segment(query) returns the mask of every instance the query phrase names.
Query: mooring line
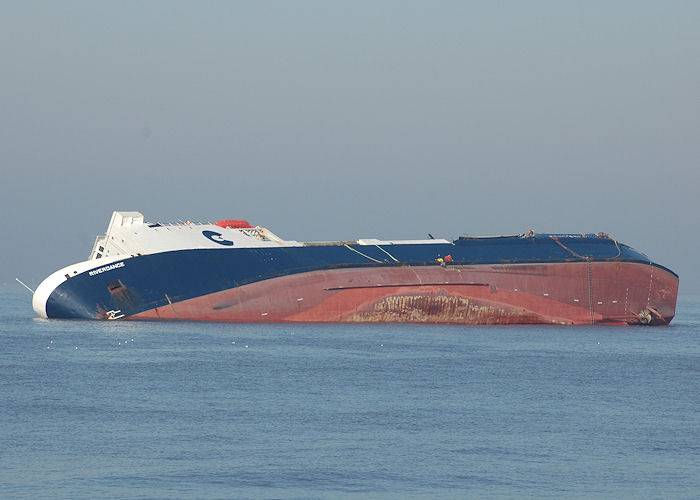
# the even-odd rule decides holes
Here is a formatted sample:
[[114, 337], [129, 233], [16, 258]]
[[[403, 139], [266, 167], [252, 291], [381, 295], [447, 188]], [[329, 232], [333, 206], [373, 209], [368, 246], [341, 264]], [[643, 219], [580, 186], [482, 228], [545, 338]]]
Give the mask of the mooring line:
[[350, 250], [368, 259], [378, 263], [382, 263], [382, 262], [367, 255], [357, 250], [352, 248], [347, 244], [343, 245]]
[[584, 260], [588, 258], [577, 253], [569, 248], [560, 241], [559, 240], [556, 236], [550, 236], [551, 239], [559, 246], [573, 255], [579, 258]]
[[387, 255], [396, 262], [399, 262], [399, 260], [397, 259], [387, 251], [378, 245], [374, 245], [376, 246]]
[[23, 282], [17, 277], [16, 276], [16, 281], [32, 293], [35, 293], [35, 291], [33, 290], [27, 285]]

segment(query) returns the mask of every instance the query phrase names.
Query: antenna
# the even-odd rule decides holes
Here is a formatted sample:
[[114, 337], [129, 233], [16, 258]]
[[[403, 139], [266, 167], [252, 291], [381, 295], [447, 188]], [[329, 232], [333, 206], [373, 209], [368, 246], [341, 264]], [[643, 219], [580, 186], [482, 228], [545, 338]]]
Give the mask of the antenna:
[[33, 294], [34, 292], [34, 290], [33, 290], [18, 278], [16, 276], [16, 281], [26, 288], [28, 290]]

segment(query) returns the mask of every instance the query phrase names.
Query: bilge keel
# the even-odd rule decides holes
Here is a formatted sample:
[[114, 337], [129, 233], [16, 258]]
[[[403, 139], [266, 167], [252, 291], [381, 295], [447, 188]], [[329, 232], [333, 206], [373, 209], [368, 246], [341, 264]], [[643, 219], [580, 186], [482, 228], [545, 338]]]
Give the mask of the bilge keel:
[[604, 234], [536, 234], [530, 231], [521, 235], [490, 237], [462, 237], [458, 239], [394, 240], [363, 239], [350, 241], [305, 243], [282, 239], [266, 229], [240, 220], [224, 220], [211, 224], [186, 223], [174, 224], [146, 223], [139, 212], [114, 212], [106, 234], [97, 238], [88, 260], [63, 268], [44, 280], [33, 295], [33, 308], [39, 316], [47, 318], [144, 319], [257, 322], [403, 322], [461, 324], [595, 324], [668, 325], [675, 313], [679, 276], [638, 251]]

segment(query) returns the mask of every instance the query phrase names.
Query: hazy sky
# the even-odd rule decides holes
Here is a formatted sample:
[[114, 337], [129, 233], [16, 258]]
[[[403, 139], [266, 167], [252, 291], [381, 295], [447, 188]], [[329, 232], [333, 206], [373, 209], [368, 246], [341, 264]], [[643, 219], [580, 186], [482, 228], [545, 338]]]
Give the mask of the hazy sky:
[[87, 258], [96, 235], [105, 232], [112, 210], [139, 210], [152, 222], [246, 218], [288, 239], [423, 238], [429, 232], [436, 236], [518, 233], [530, 228], [540, 232], [607, 232], [681, 274], [681, 293], [700, 293], [700, 2], [694, 1], [364, 1], [132, 2], [0, 1], [0, 207], [4, 221], [0, 283], [20, 277], [33, 286], [56, 269]]

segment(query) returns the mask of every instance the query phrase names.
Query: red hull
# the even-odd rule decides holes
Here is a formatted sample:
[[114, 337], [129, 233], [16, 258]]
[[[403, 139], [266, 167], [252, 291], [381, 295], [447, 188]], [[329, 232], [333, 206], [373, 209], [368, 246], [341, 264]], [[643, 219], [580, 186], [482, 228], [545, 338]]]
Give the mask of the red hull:
[[484, 324], [668, 324], [675, 314], [678, 278], [664, 269], [644, 264], [619, 262], [459, 266], [399, 267], [324, 270], [275, 278], [172, 304], [136, 314], [132, 318], [248, 322], [403, 322], [477, 325]]

